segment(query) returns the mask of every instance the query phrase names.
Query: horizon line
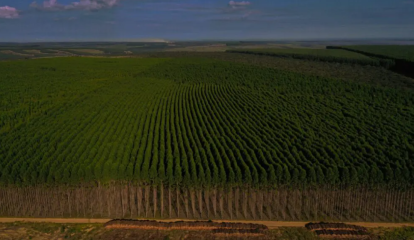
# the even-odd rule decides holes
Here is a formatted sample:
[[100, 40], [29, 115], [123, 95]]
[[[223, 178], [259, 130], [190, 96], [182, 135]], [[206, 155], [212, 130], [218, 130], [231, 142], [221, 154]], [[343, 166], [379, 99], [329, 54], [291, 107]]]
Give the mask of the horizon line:
[[[414, 38], [387, 38], [382, 38], [301, 38], [289, 38], [267, 39], [187, 39], [154, 39], [155, 41], [144, 41], [150, 39], [140, 39], [134, 40], [130, 39], [108, 40], [40, 40], [18, 41], [0, 41], [0, 43], [26, 44], [29, 43], [112, 43], [116, 42], [120, 43], [124, 42], [127, 43], [131, 42], [154, 43], [161, 43], [184, 42], [270, 42], [291, 41], [295, 41], [299, 42], [304, 41], [382, 41], [386, 40], [388, 41], [392, 40], [401, 41], [414, 41]], [[161, 40], [157, 42], [156, 40]]]

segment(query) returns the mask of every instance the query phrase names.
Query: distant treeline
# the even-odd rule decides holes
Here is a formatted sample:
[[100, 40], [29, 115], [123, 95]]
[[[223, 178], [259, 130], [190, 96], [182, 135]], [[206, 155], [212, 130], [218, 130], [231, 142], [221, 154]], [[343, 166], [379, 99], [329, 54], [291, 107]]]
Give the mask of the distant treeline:
[[286, 58], [290, 58], [306, 60], [315, 61], [328, 62], [332, 62], [348, 64], [355, 64], [367, 66], [379, 66], [387, 68], [387, 69], [393, 67], [395, 64], [394, 60], [388, 59], [373, 59], [357, 58], [338, 56], [321, 55], [317, 54], [309, 53], [302, 53], [292, 52], [290, 53], [286, 51], [282, 52], [274, 51], [250, 50], [228, 50], [225, 52], [234, 53], [239, 53], [260, 55]]
[[327, 49], [340, 49], [362, 54], [379, 59], [379, 61], [388, 62], [393, 62], [394, 64], [390, 65], [390, 69], [394, 71], [413, 78], [414, 76], [414, 67], [413, 46], [327, 46]]
[[369, 56], [377, 57], [379, 58], [399, 60], [404, 60], [410, 62], [414, 62], [414, 45], [354, 45], [352, 46], [327, 46], [327, 49], [336, 49], [336, 50], [340, 49], [362, 54]]
[[[365, 65], [345, 64], [340, 64], [333, 62], [307, 61], [293, 58], [285, 58], [251, 54], [220, 52], [158, 52], [156, 53], [150, 53], [141, 55], [145, 57], [168, 58], [207, 58], [229, 62], [233, 62], [247, 64], [251, 66], [262, 67], [281, 70], [298, 73], [306, 75], [328, 78], [372, 85], [402, 90], [414, 90], [414, 81], [410, 78], [394, 72], [382, 67]], [[358, 55], [368, 58], [370, 57], [344, 50], [330, 50], [333, 51], [340, 51]]]

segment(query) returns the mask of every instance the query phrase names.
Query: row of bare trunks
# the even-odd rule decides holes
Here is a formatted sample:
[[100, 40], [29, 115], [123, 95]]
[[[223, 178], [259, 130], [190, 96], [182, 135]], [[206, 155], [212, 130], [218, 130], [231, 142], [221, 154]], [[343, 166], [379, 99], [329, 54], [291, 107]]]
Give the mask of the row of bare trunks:
[[390, 189], [340, 189], [318, 188], [296, 189], [285, 188], [273, 189], [259, 189], [235, 187], [227, 189], [217, 188], [201, 189], [177, 188], [132, 184], [115, 183], [104, 186], [86, 186], [70, 187], [62, 186], [0, 187], [0, 215], [10, 217], [47, 217], [120, 218], [138, 218], [201, 219], [252, 219], [289, 221], [357, 221], [392, 222], [408, 222], [414, 220], [414, 190], [401, 191]]

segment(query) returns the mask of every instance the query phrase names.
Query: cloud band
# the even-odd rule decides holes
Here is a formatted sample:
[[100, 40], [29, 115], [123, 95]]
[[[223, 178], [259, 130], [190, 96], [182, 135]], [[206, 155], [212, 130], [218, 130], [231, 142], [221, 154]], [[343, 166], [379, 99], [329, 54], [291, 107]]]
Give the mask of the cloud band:
[[239, 2], [235, 1], [230, 1], [229, 4], [229, 6], [239, 7], [242, 6], [246, 6], [252, 4], [248, 1], [241, 1]]
[[19, 14], [16, 8], [7, 6], [2, 6], [4, 7], [0, 7], [0, 18], [4, 18], [9, 19], [18, 18], [19, 16]]
[[33, 2], [31, 5], [32, 8], [35, 8], [39, 10], [57, 11], [72, 10], [97, 10], [114, 7], [120, 0], [80, 0], [76, 2], [73, 2], [67, 5], [63, 5], [57, 2], [57, 0], [46, 0], [41, 4], [37, 4], [37, 2]]

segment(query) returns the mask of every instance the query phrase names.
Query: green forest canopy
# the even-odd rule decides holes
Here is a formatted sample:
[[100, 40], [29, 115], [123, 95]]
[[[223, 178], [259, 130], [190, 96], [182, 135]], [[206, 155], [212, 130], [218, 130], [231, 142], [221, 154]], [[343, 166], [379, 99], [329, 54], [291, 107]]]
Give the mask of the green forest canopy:
[[81, 182], [125, 180], [149, 183], [188, 186], [212, 186], [235, 185], [268, 186], [303, 184], [321, 185], [330, 184], [356, 185], [361, 184], [414, 183], [414, 123], [414, 96], [412, 92], [312, 76], [245, 64], [198, 58], [155, 59], [58, 58], [26, 61], [0, 62], [0, 183], [24, 185], [39, 184], [76, 184]]
[[344, 50], [336, 49], [324, 49], [302, 48], [258, 48], [256, 49], [240, 49], [228, 50], [231, 51], [246, 51], [256, 53], [267, 53], [293, 55], [308, 55], [320, 57], [335, 57], [339, 58], [360, 59], [364, 59], [366, 60], [371, 58], [361, 54]]
[[380, 55], [384, 57], [387, 57], [393, 59], [400, 59], [409, 61], [414, 62], [414, 45], [356, 45], [354, 46], [344, 46], [341, 48], [354, 50], [370, 54]]

